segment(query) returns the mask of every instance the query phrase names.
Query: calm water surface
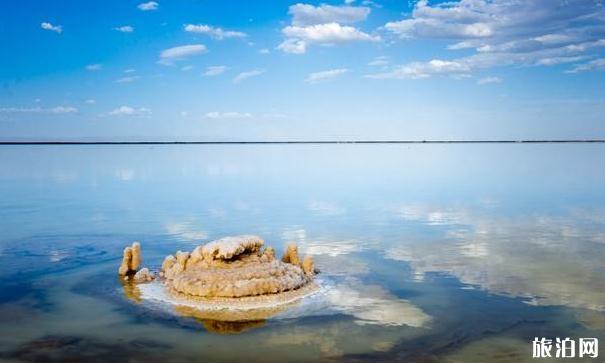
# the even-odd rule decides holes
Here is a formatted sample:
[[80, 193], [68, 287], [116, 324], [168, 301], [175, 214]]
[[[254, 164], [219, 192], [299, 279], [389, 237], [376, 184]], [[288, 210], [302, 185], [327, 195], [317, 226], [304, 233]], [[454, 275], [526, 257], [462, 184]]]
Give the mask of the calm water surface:
[[[597, 337], [605, 344], [605, 145], [601, 144], [543, 145], [370, 145], [110, 146], [0, 146], [0, 360], [8, 362], [191, 362], [304, 362], [308, 361], [353, 362], [532, 362], [531, 341], [535, 337]], [[144, 265], [157, 269], [165, 255], [223, 236], [244, 233], [259, 234], [280, 253], [288, 242], [297, 241], [302, 253], [314, 255], [326, 291], [320, 299], [311, 299], [268, 319], [227, 324], [197, 317], [141, 299], [141, 291], [122, 285], [116, 275], [123, 247], [135, 240], [142, 241]]]

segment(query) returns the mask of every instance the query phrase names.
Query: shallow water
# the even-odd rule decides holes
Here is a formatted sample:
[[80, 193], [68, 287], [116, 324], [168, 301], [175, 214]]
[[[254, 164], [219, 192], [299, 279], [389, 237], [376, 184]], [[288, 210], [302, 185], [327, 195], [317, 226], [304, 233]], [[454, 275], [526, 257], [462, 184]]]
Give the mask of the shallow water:
[[[605, 144], [543, 144], [537, 145], [317, 145], [143, 146], [2, 146], [0, 155], [0, 361], [165, 362], [209, 361], [216, 362], [356, 361], [371, 362], [508, 362], [531, 361], [533, 337], [596, 337], [605, 342]], [[123, 247], [135, 240], [142, 242], [144, 265], [157, 269], [165, 255], [223, 236], [246, 233], [259, 234], [280, 253], [289, 241], [297, 241], [303, 254], [312, 254], [321, 272], [322, 293], [264, 318], [225, 323], [145, 300], [138, 289], [122, 285], [116, 275]]]

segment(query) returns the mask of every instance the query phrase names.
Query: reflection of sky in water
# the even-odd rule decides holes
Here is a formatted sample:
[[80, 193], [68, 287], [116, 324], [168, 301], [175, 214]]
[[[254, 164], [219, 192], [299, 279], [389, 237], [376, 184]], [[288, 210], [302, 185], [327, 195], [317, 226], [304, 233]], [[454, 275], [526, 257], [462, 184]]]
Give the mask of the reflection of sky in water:
[[[510, 357], [525, 357], [530, 336], [555, 334], [603, 336], [605, 302], [605, 178], [603, 145], [572, 144], [568, 145], [412, 145], [85, 147], [0, 147], [0, 274], [4, 277], [0, 294], [0, 348], [9, 359], [35, 360], [39, 345], [50, 344], [48, 336], [79, 337], [58, 354], [75, 349], [91, 349], [101, 358], [104, 346], [123, 351], [125, 357], [200, 357], [230, 361], [252, 356], [261, 361], [309, 360], [342, 356], [369, 361], [429, 359], [449, 361], [484, 361], [497, 351]], [[312, 254], [331, 287], [320, 304], [288, 319], [271, 319], [258, 328], [230, 337], [204, 333], [200, 324], [135, 307], [120, 294], [114, 274], [122, 247], [134, 239], [142, 241], [145, 264], [156, 268], [165, 255], [227, 234], [257, 233], [281, 251], [287, 242], [296, 241], [304, 254]], [[228, 349], [234, 343], [259, 348], [246, 356]], [[257, 356], [261, 351], [273, 353], [271, 358]], [[15, 317], [21, 322], [18, 327], [8, 321]], [[94, 281], [94, 290], [84, 282]]]

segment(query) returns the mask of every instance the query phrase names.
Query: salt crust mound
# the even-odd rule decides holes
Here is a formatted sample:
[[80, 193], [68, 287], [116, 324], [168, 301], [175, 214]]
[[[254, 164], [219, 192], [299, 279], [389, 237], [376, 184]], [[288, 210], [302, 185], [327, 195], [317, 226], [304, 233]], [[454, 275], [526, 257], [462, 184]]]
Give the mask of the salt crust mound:
[[312, 281], [315, 271], [312, 258], [308, 256], [300, 263], [296, 245], [289, 245], [281, 261], [275, 258], [275, 251], [270, 247], [262, 250], [264, 242], [260, 237], [249, 235], [243, 235], [223, 238], [195, 248], [191, 253], [179, 251], [174, 255], [170, 255], [165, 258], [160, 275], [165, 278], [165, 283], [172, 292], [198, 297], [215, 298], [236, 298], [280, 293], [297, 289]]

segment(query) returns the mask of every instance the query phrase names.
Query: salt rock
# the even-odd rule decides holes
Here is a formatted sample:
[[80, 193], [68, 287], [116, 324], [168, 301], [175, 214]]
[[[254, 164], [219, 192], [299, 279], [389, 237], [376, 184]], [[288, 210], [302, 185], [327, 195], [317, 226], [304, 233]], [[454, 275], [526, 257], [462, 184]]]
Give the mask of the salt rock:
[[315, 272], [314, 261], [312, 257], [313, 256], [307, 255], [303, 260], [302, 264], [302, 268], [304, 272], [308, 275], [313, 275]]
[[161, 268], [162, 272], [164, 272], [170, 269], [176, 262], [176, 258], [172, 255], [167, 255], [169, 256], [166, 256], [162, 264]]
[[141, 261], [141, 248], [139, 242], [135, 242], [130, 246], [125, 248], [123, 252], [123, 257], [122, 262], [119, 268], [119, 275], [123, 276], [135, 273], [140, 265]]
[[295, 265], [299, 265], [300, 263], [299, 257], [298, 254], [298, 250], [296, 244], [289, 244], [282, 258], [282, 262], [289, 263]]
[[134, 242], [131, 247], [132, 249], [132, 258], [130, 264], [130, 270], [133, 271], [137, 271], [141, 264], [141, 247], [139, 242]]
[[[264, 242], [260, 237], [247, 235], [223, 238], [195, 248], [192, 253], [178, 251], [175, 257], [171, 255], [167, 256], [162, 266], [162, 273], [170, 290], [178, 293], [202, 297], [212, 297], [233, 298], [271, 294], [275, 294], [300, 288], [312, 280], [312, 274], [306, 273], [299, 264], [297, 247], [293, 245], [289, 246], [285, 255], [289, 256], [286, 262], [275, 259], [275, 252], [273, 248], [269, 247], [261, 251]], [[313, 269], [312, 259], [307, 264], [307, 268]]]
[[148, 268], [143, 268], [137, 272], [134, 276], [133, 278], [136, 283], [140, 283], [149, 282], [155, 279], [154, 275], [150, 272]]
[[273, 247], [268, 247], [264, 250], [263, 255], [264, 256], [266, 256], [266, 259], [270, 261], [271, 260], [275, 259], [275, 249], [274, 251]]
[[231, 259], [235, 256], [245, 253], [258, 252], [264, 243], [264, 242], [260, 237], [251, 235], [242, 235], [238, 236], [225, 237], [207, 244], [202, 247], [201, 252], [204, 258], [212, 260], [213, 259]]

